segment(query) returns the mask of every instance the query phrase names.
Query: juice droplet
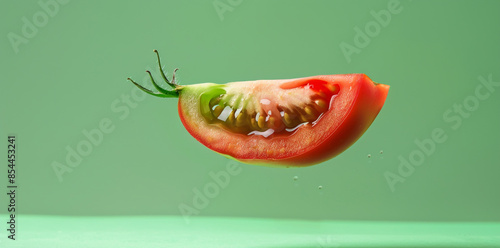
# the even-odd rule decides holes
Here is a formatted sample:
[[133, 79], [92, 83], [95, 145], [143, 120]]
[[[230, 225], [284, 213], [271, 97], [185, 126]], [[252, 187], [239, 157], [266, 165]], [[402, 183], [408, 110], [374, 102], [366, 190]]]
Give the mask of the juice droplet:
[[380, 154], [383, 154], [383, 150], [380, 150]]
[[320, 190], [324, 187], [320, 185], [321, 186], [318, 186], [319, 191]]
[[371, 154], [368, 154], [367, 157], [370, 158], [371, 158]]
[[295, 181], [299, 180], [298, 179], [298, 176], [294, 176], [293, 179]]

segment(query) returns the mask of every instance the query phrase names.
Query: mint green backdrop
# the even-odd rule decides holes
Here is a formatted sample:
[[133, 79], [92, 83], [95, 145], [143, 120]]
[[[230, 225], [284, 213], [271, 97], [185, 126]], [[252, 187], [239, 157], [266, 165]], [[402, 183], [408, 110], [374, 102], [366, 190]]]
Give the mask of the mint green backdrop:
[[[47, 9], [35, 1], [1, 1], [1, 40], [0, 139], [5, 139], [2, 154], [6, 154], [7, 134], [17, 134], [18, 213], [44, 215], [181, 215], [180, 208], [192, 207], [199, 216], [213, 216], [314, 219], [422, 221], [500, 221], [500, 162], [500, 86], [500, 1], [369, 1], [220, 1], [61, 1]], [[131, 77], [149, 86], [144, 70], [151, 69], [158, 77], [153, 49], [159, 50], [168, 71], [178, 68], [178, 82], [182, 84], [292, 78], [326, 74], [365, 73], [375, 81], [392, 86], [385, 106], [367, 132], [349, 149], [336, 158], [312, 167], [293, 169], [271, 168], [234, 163], [202, 146], [186, 132], [178, 117], [176, 99], [161, 99], [139, 94], [125, 78]], [[237, 169], [227, 185], [213, 187], [215, 180], [209, 175], [225, 170], [228, 165]], [[0, 189], [6, 189], [7, 160], [0, 162]], [[65, 156], [79, 146], [87, 154], [79, 161], [74, 155], [68, 163]], [[200, 201], [196, 192], [202, 191], [209, 186], [212, 198]], [[0, 197], [0, 213], [6, 213], [6, 197]], [[72, 170], [56, 173], [54, 165]], [[400, 158], [409, 161], [410, 165], [402, 165]], [[100, 127], [102, 138], [95, 132]]]

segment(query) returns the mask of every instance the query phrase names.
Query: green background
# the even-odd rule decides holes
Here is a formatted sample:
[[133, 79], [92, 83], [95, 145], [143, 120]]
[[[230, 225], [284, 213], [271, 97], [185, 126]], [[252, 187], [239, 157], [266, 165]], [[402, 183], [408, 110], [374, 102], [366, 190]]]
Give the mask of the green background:
[[[232, 8], [220, 17], [212, 1], [70, 1], [59, 8], [26, 44], [19, 44], [17, 54], [9, 39], [9, 33], [22, 34], [23, 16], [30, 20], [44, 9], [35, 1], [1, 1], [1, 40], [0, 138], [6, 140], [8, 133], [17, 135], [18, 214], [40, 215], [180, 215], [179, 204], [192, 205], [195, 190], [214, 182], [209, 173], [224, 170], [229, 161], [200, 144], [186, 132], [178, 117], [175, 99], [160, 99], [139, 94], [127, 104], [124, 99], [137, 92], [125, 78], [130, 77], [147, 84], [144, 69], [157, 70], [153, 49], [159, 50], [168, 71], [178, 68], [178, 82], [185, 85], [207, 82], [225, 83], [233, 81], [292, 78], [326, 74], [365, 73], [375, 81], [392, 86], [386, 104], [373, 124], [358, 142], [338, 157], [315, 166], [296, 169], [284, 169], [238, 164], [242, 171], [198, 212], [200, 216], [213, 216], [337, 220], [432, 221], [500, 221], [499, 151], [500, 147], [500, 86], [478, 105], [456, 130], [442, 117], [446, 111], [474, 96], [480, 76], [500, 82], [500, 1], [401, 1], [399, 14], [392, 14], [390, 22], [379, 30], [359, 52], [351, 55], [349, 64], [340, 47], [343, 42], [354, 45], [355, 27], [362, 28], [376, 20], [369, 12], [387, 10], [388, 1], [244, 1], [233, 6], [226, 0], [219, 1]], [[418, 148], [414, 141], [430, 138], [434, 128], [442, 128], [447, 137], [403, 183], [397, 183], [393, 192], [384, 176], [386, 172], [398, 173], [399, 156], [407, 157]], [[114, 127], [82, 162], [59, 180], [53, 168], [54, 161], [66, 165], [67, 146], [74, 148], [87, 139], [82, 131], [98, 128], [102, 119], [109, 119]], [[0, 189], [6, 189], [6, 162], [4, 158], [0, 172]], [[6, 213], [6, 195], [1, 195], [0, 213]]]

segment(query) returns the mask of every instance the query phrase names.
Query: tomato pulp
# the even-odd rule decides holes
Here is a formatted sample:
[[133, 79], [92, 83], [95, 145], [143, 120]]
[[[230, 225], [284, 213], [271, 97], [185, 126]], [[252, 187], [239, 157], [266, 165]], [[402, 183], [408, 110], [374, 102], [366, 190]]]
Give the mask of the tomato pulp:
[[[212, 150], [245, 163], [293, 166], [312, 165], [336, 156], [353, 144], [368, 128], [382, 108], [390, 86], [373, 83], [365, 74], [319, 76], [288, 80], [274, 80], [230, 83], [224, 86], [212, 84], [198, 85], [194, 88], [184, 87], [180, 92], [178, 107], [180, 117], [188, 132], [200, 142]], [[225, 102], [211, 106], [228, 93], [234, 95]], [[247, 125], [238, 125], [238, 117], [244, 118]], [[264, 124], [259, 126], [259, 121], [264, 120]], [[234, 94], [234, 89], [240, 93]]]
[[264, 80], [216, 84], [210, 83], [180, 86], [175, 83], [175, 75], [171, 84], [161, 70], [164, 80], [175, 89], [170, 91], [161, 88], [151, 79], [159, 93], [155, 93], [131, 81], [147, 93], [162, 97], [179, 97], [178, 110], [182, 123], [192, 136], [207, 147], [218, 153], [245, 163], [275, 166], [306, 166], [316, 164], [337, 156], [353, 144], [366, 131], [380, 111], [388, 94], [389, 86], [375, 83], [364, 74], [326, 75], [284, 80]]

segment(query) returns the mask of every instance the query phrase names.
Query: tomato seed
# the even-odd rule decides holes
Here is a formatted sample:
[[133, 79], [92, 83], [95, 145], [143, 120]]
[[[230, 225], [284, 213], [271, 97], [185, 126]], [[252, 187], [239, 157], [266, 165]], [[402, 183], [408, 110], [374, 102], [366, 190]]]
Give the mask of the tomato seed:
[[264, 129], [265, 127], [265, 118], [261, 115], [260, 117], [259, 115], [258, 124], [258, 125], [260, 129]]

